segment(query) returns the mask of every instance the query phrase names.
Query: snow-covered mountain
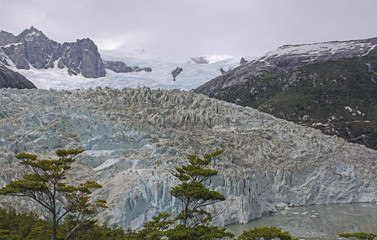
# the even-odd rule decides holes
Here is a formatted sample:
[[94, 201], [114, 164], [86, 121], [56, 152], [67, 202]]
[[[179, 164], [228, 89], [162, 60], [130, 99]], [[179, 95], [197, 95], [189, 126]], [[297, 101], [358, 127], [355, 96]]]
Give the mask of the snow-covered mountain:
[[245, 106], [249, 106], [278, 117], [304, 125], [314, 127], [321, 130], [327, 134], [340, 136], [348, 141], [362, 144], [373, 149], [377, 149], [377, 138], [376, 121], [377, 103], [376, 99], [377, 91], [376, 81], [377, 77], [377, 38], [340, 42], [333, 42], [298, 45], [285, 45], [256, 60], [246, 63], [235, 69], [213, 79], [195, 90], [195, 92], [205, 94], [212, 97]]
[[[238, 66], [240, 61], [240, 57], [229, 57], [225, 59], [220, 59], [207, 64], [194, 64], [189, 62], [181, 63], [167, 62], [149, 55], [144, 51], [137, 51], [133, 54], [121, 56], [114, 55], [114, 51], [101, 51], [104, 60], [120, 60], [132, 66], [148, 67], [152, 68], [152, 72], [138, 72], [127, 74], [115, 75], [108, 70], [109, 75], [103, 79], [99, 86], [105, 87], [113, 83], [112, 87], [117, 88], [129, 87], [146, 86], [153, 88], [172, 89], [191, 90], [205, 83], [213, 78], [222, 74], [220, 70], [222, 69], [228, 71]], [[172, 71], [178, 67], [183, 68], [183, 71], [176, 77], [176, 81], [173, 81]]]
[[368, 39], [345, 41], [338, 41], [319, 43], [295, 45], [286, 45], [270, 52], [259, 58], [257, 58], [232, 70], [221, 76], [215, 78], [196, 89], [196, 92], [206, 94], [210, 96], [216, 95], [217, 91], [222, 91], [226, 88], [236, 85], [244, 84], [251, 79], [256, 77], [260, 77], [268, 73], [275, 74], [287, 73], [300, 67], [311, 64], [350, 58], [355, 57], [364, 56], [377, 47], [377, 38]]
[[60, 44], [50, 39], [41, 31], [33, 27], [26, 29], [17, 36], [3, 31], [0, 32], [0, 47], [1, 51], [0, 58], [0, 62], [7, 66], [12, 66], [16, 69], [24, 69], [28, 70], [32, 67], [36, 69], [49, 69], [57, 66], [60, 69], [66, 69], [67, 74], [72, 75], [81, 75], [88, 78], [95, 78], [105, 76], [106, 73], [105, 68], [97, 48], [94, 42], [88, 38], [79, 40], [72, 42]]
[[[125, 56], [120, 56], [112, 55], [105, 51], [100, 51], [102, 59], [117, 61], [121, 60], [129, 66], [139, 66], [142, 68], [150, 67], [152, 72], [141, 71], [139, 72], [117, 73], [106, 68], [106, 76], [94, 79], [85, 78], [81, 75], [73, 76], [69, 76], [65, 69], [59, 69], [56, 65], [51, 69], [37, 69], [32, 67], [28, 70], [18, 69], [14, 67], [12, 69], [19, 72], [33, 82], [39, 89], [64, 89], [71, 90], [84, 88], [107, 87], [121, 89], [128, 87], [132, 88], [146, 86], [152, 88], [190, 90], [200, 86], [215, 77], [221, 75], [220, 69], [227, 71], [236, 67], [239, 65], [240, 58], [232, 58], [204, 65], [187, 63], [178, 63], [164, 62], [157, 59], [147, 58], [141, 52], [139, 56], [132, 55], [131, 57]], [[176, 81], [173, 81], [173, 77], [170, 73], [177, 67], [182, 67], [183, 71], [176, 77]]]
[[[240, 59], [228, 56], [204, 56], [208, 64], [177, 63], [166, 62], [148, 54], [145, 50], [139, 50], [131, 46], [123, 45], [111, 50], [98, 49], [94, 42], [89, 39], [84, 39], [71, 43], [65, 43], [61, 44], [49, 39], [38, 29], [31, 27], [17, 36], [3, 31], [0, 32], [0, 63], [23, 75], [41, 89], [65, 89], [69, 90], [85, 88], [106, 87], [121, 89], [128, 87], [146, 86], [152, 88], [191, 90], [222, 74], [239, 65]], [[178, 67], [184, 68], [173, 82], [172, 71]]]

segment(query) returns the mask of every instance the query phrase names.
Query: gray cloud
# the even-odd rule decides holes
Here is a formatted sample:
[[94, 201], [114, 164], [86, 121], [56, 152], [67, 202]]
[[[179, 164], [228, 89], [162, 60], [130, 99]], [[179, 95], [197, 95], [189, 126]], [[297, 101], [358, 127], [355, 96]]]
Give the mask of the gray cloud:
[[138, 46], [153, 54], [172, 60], [185, 60], [193, 56], [208, 54], [248, 55], [257, 56], [285, 44], [309, 43], [323, 41], [356, 39], [372, 37], [377, 37], [377, 16], [375, 12], [377, 1], [372, 0], [219, 0], [80, 0], [0, 0], [0, 29], [17, 34], [32, 25], [40, 29], [49, 37], [60, 42], [69, 41], [89, 37], [96, 41], [100, 47], [110, 47], [122, 43]]

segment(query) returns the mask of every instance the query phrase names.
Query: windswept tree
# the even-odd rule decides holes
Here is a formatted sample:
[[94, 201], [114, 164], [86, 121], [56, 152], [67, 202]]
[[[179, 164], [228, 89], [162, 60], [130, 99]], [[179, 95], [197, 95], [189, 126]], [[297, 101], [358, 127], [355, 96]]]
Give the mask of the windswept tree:
[[206, 181], [217, 174], [218, 170], [208, 169], [207, 167], [211, 162], [213, 158], [221, 154], [223, 150], [204, 155], [202, 159], [196, 155], [188, 155], [187, 157], [189, 164], [177, 167], [173, 175], [179, 179], [181, 183], [170, 189], [171, 196], [178, 198], [181, 202], [182, 210], [174, 219], [170, 219], [171, 213], [161, 213], [157, 216], [153, 217], [153, 220], [144, 224], [144, 228], [137, 232], [130, 231], [128, 235], [129, 239], [145, 239], [156, 240], [160, 239], [179, 240], [205, 240], [222, 239], [226, 237], [233, 237], [233, 233], [227, 232], [225, 228], [221, 228], [209, 225], [212, 220], [212, 214], [203, 208], [220, 201], [224, 201], [225, 197], [218, 192], [208, 189], [205, 185]]
[[182, 182], [170, 190], [171, 195], [179, 199], [181, 202], [182, 209], [180, 214], [176, 218], [184, 227], [194, 227], [202, 224], [207, 225], [212, 219], [212, 215], [203, 209], [203, 207], [214, 204], [214, 203], [225, 200], [225, 196], [216, 191], [210, 190], [203, 184], [212, 177], [217, 175], [219, 171], [205, 168], [209, 165], [213, 158], [217, 156], [223, 152], [223, 150], [219, 150], [212, 153], [204, 155], [202, 159], [196, 155], [188, 155], [187, 158], [190, 164], [177, 167], [173, 175], [179, 179]]
[[56, 240], [58, 226], [64, 219], [66, 226], [66, 239], [84, 223], [93, 219], [101, 208], [106, 208], [106, 201], [101, 199], [97, 200], [94, 204], [90, 200], [90, 195], [94, 189], [102, 188], [101, 185], [93, 181], [88, 181], [77, 186], [69, 185], [66, 180], [67, 172], [71, 169], [71, 165], [76, 161], [74, 157], [85, 150], [71, 149], [68, 150], [60, 149], [56, 151], [57, 160], [39, 160], [36, 155], [24, 153], [16, 155], [17, 158], [22, 160], [21, 164], [27, 168], [28, 174], [24, 175], [22, 179], [12, 181], [7, 185], [0, 189], [0, 194], [25, 197], [33, 199], [49, 212], [52, 224], [52, 239]]

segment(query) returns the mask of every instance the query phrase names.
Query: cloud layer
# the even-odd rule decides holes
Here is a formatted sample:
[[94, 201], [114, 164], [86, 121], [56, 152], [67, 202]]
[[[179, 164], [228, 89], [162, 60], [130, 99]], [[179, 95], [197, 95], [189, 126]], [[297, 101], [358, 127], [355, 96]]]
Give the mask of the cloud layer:
[[143, 48], [150, 53], [172, 61], [183, 61], [193, 56], [208, 54], [225, 54], [239, 56], [258, 56], [281, 45], [337, 40], [345, 40], [377, 37], [377, 15], [374, 11], [377, 7], [377, 1], [373, 0], [255, 0], [161, 0], [157, 1], [145, 0], [108, 0], [104, 1], [96, 0], [0, 0], [0, 29], [17, 34], [33, 25], [41, 30], [49, 37], [59, 42], [72, 41], [81, 38], [91, 37], [101, 48], [112, 48], [121, 44]]

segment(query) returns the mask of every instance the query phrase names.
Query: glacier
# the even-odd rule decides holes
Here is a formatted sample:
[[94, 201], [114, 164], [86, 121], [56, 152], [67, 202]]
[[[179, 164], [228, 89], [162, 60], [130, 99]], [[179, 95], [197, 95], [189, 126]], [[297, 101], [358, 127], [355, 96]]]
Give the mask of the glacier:
[[[110, 207], [97, 216], [101, 222], [137, 229], [162, 210], [176, 214], [180, 208], [179, 202], [169, 194], [169, 189], [178, 182], [171, 174], [172, 169], [186, 163], [186, 154], [205, 154], [218, 149], [225, 149], [224, 153], [214, 160], [210, 167], [219, 170], [219, 175], [207, 182], [207, 186], [225, 195], [226, 201], [207, 207], [217, 213], [213, 223], [222, 226], [237, 223], [244, 223], [275, 211], [282, 206], [366, 202], [377, 202], [377, 152], [360, 145], [348, 143], [337, 137], [324, 135], [320, 131], [293, 124], [248, 107], [243, 107], [210, 98], [190, 91], [153, 89], [145, 87], [117, 89], [96, 87], [87, 89], [67, 90], [28, 90], [0, 89], [0, 186], [6, 185], [9, 181], [22, 177], [25, 172], [15, 157], [18, 152], [36, 153], [43, 158], [54, 158], [54, 151], [58, 148], [83, 148], [85, 152], [79, 155], [68, 178], [73, 184], [86, 180], [94, 180], [102, 184], [103, 188], [94, 192], [94, 198], [106, 199]], [[16, 208], [21, 211], [35, 211], [43, 216], [43, 211], [32, 201], [10, 197], [1, 197], [0, 207]]]

